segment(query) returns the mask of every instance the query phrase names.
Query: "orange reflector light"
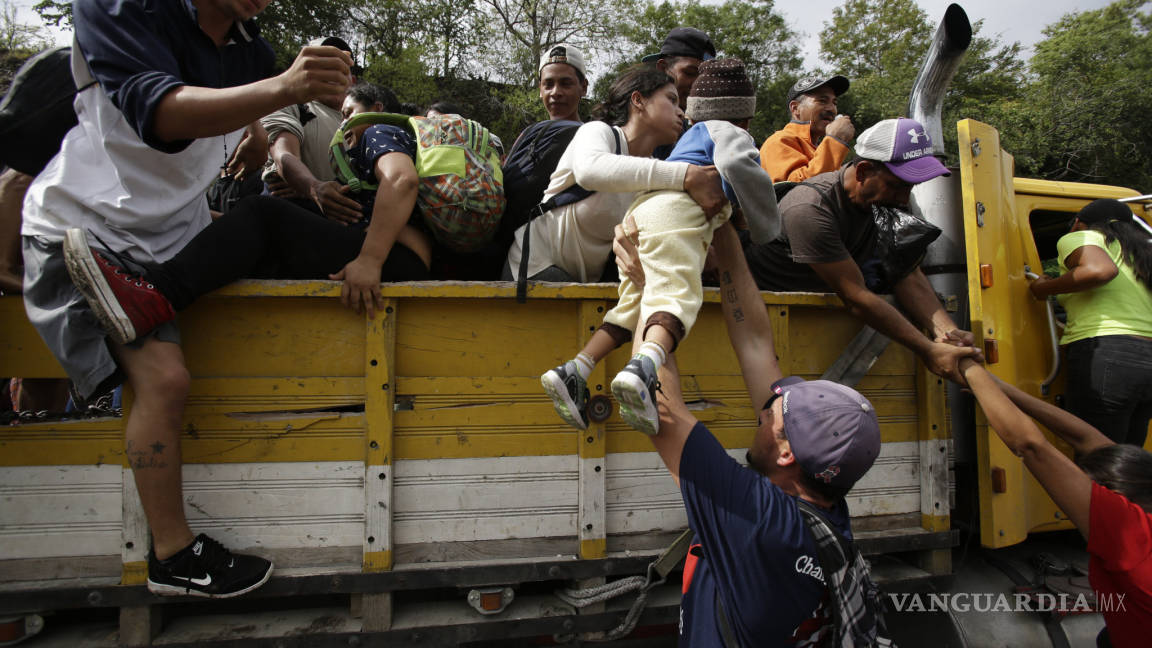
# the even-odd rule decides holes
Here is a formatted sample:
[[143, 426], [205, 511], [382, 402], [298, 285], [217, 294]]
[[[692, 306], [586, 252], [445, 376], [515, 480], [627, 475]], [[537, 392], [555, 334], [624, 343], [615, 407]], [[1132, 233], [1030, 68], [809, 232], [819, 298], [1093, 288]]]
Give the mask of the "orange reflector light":
[[996, 467], [991, 470], [992, 492], [999, 494], [1007, 492], [1006, 476], [1006, 472], [1004, 468]]
[[482, 592], [480, 595], [480, 605], [482, 609], [490, 611], [500, 610], [503, 600], [503, 596], [501, 591], [496, 591], [494, 592]]
[[979, 268], [980, 272], [980, 283], [982, 288], [988, 288], [993, 286], [993, 268], [991, 264], [981, 264]]
[[986, 338], [984, 341], [984, 355], [986, 364], [993, 364], [998, 363], [999, 359], [998, 350], [998, 341], [991, 338]]

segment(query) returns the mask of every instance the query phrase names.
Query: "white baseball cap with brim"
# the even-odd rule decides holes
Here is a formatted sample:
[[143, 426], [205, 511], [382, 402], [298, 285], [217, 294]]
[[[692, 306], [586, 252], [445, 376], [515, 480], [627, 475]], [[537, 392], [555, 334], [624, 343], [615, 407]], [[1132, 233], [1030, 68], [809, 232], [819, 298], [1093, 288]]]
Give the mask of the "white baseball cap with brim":
[[942, 176], [950, 175], [949, 171], [935, 156], [930, 138], [925, 129], [918, 121], [907, 118], [882, 120], [857, 136], [854, 152], [861, 158], [881, 162], [896, 176], [908, 183], [917, 184]]
[[556, 63], [562, 63], [570, 65], [580, 73], [581, 78], [586, 78], [587, 74], [585, 65], [584, 56], [581, 50], [571, 45], [564, 43], [559, 43], [548, 48], [541, 57], [538, 67], [538, 74], [542, 73], [544, 68], [548, 65]]

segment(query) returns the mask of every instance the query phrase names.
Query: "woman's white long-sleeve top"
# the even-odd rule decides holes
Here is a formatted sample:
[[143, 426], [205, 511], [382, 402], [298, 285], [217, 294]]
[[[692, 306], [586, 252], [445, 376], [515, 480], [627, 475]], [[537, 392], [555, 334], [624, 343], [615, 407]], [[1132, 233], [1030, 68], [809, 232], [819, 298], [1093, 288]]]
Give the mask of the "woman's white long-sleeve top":
[[[582, 125], [561, 157], [543, 197], [545, 201], [576, 184], [596, 193], [583, 200], [548, 211], [531, 222], [528, 277], [554, 264], [581, 282], [595, 282], [600, 278], [611, 249], [615, 225], [619, 224], [638, 192], [652, 190], [682, 190], [688, 164], [629, 156], [627, 141], [622, 130], [599, 121]], [[520, 227], [507, 257], [514, 277], [518, 273], [524, 227]], [[619, 134], [620, 154], [615, 154], [617, 144], [613, 129]]]

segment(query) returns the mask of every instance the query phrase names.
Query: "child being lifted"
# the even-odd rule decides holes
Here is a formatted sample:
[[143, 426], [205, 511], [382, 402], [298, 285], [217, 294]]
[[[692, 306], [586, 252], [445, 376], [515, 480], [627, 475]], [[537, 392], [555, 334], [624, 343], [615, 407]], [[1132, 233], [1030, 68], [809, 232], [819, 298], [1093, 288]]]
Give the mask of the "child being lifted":
[[596, 364], [612, 351], [631, 340], [634, 330], [641, 341], [635, 355], [612, 381], [611, 389], [619, 404], [621, 416], [633, 427], [652, 436], [658, 431], [658, 419], [655, 398], [658, 370], [694, 325], [702, 300], [701, 274], [714, 231], [732, 216], [734, 206], [742, 210], [756, 242], [767, 242], [776, 237], [780, 227], [772, 181], [760, 166], [759, 152], [746, 128], [755, 111], [755, 92], [740, 59], [728, 58], [705, 61], [688, 97], [686, 115], [694, 124], [681, 138], [668, 159], [702, 166], [715, 165], [722, 179], [723, 188], [732, 206], [727, 206], [710, 221], [694, 200], [684, 191], [655, 191], [638, 196], [628, 211], [637, 228], [637, 249], [646, 279], [642, 288], [625, 277], [619, 285], [619, 304], [605, 316], [604, 321], [577, 357], [541, 375], [541, 382], [563, 420], [579, 429], [589, 426], [584, 412], [589, 396], [586, 381]]

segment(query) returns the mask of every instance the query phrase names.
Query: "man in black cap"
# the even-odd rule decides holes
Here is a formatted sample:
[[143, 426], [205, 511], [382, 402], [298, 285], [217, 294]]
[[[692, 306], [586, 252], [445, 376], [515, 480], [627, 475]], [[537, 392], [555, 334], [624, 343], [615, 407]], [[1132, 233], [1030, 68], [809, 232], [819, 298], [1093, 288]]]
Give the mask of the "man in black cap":
[[642, 63], [655, 63], [658, 68], [667, 72], [675, 80], [681, 109], [686, 109], [687, 98], [692, 85], [699, 74], [699, 64], [716, 57], [716, 50], [709, 36], [701, 30], [689, 27], [678, 27], [671, 30], [665, 39], [660, 51], [643, 57]]
[[813, 176], [839, 168], [849, 153], [855, 130], [850, 118], [844, 115], [838, 115], [837, 98], [849, 89], [849, 80], [845, 77], [837, 75], [832, 77], [810, 76], [802, 78], [793, 85], [787, 96], [787, 107], [791, 117], [790, 123], [767, 139], [761, 148], [761, 164], [775, 182], [788, 181], [799, 182]]
[[[689, 27], [676, 27], [669, 32], [659, 52], [647, 55], [641, 59], [643, 63], [652, 63], [672, 77], [677, 89], [680, 109], [686, 110], [688, 97], [693, 83], [699, 75], [699, 67], [702, 62], [715, 58], [716, 54], [715, 48], [709, 36], [701, 30]], [[663, 160], [669, 156], [675, 145], [664, 145], [656, 148], [653, 153], [653, 157]], [[686, 132], [691, 125], [685, 118], [682, 132]]]

